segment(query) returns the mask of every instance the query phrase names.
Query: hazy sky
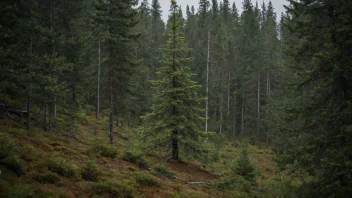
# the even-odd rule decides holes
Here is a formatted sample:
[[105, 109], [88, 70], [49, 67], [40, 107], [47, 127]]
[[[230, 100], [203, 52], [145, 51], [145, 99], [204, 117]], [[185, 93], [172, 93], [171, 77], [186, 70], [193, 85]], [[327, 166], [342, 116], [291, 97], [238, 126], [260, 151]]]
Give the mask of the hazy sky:
[[[161, 7], [162, 11], [163, 9], [162, 17], [164, 21], [167, 21], [168, 16], [170, 7], [170, 0], [159, 0]], [[271, 0], [273, 4], [278, 17], [280, 17], [282, 11], [283, 13], [285, 10], [283, 6], [283, 5], [288, 3], [287, 2], [286, 0]], [[178, 5], [181, 5], [184, 12], [183, 12], [185, 15], [185, 10], [187, 5], [192, 6], [190, 5], [194, 5], [196, 11], [198, 10], [198, 6], [199, 0], [177, 0]], [[232, 7], [232, 2], [236, 1], [235, 2], [237, 7], [240, 12], [242, 12], [242, 1], [244, 0], [229, 0]], [[263, 1], [263, 0], [258, 0], [259, 5], [261, 5]], [[254, 6], [256, 1], [256, 0], [252, 0], [253, 4]], [[264, 0], [264, 1], [266, 4], [270, 1], [268, 0]], [[151, 5], [152, 0], [148, 0]], [[219, 4], [223, 0], [218, 0]]]

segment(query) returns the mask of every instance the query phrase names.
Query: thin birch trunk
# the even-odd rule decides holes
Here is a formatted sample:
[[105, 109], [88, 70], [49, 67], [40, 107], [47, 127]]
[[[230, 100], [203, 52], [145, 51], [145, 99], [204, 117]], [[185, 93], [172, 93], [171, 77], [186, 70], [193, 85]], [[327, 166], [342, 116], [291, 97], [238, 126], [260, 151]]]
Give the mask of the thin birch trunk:
[[101, 42], [99, 41], [98, 58], [98, 69], [97, 86], [97, 100], [96, 119], [99, 120], [99, 116], [100, 102], [100, 75], [101, 59]]
[[222, 130], [223, 114], [223, 94], [222, 83], [224, 68], [222, 67], [220, 78], [220, 104], [219, 108], [220, 116], [220, 126], [219, 133], [222, 134]]
[[258, 69], [257, 76], [257, 135], [261, 134], [260, 133], [260, 72]]
[[230, 97], [231, 93], [230, 95], [231, 80], [231, 73], [229, 67], [228, 68], [228, 80], [227, 95], [227, 117], [229, 117], [230, 113]]
[[233, 129], [232, 134], [233, 132], [233, 137], [235, 137], [236, 129], [236, 108], [237, 98], [237, 94], [235, 94], [234, 99], [234, 109], [233, 124]]
[[244, 101], [242, 101], [241, 110], [241, 134], [244, 135]]
[[208, 110], [209, 94], [209, 67], [210, 51], [210, 31], [208, 28], [208, 42], [207, 59], [207, 67], [206, 88], [206, 115], [205, 119], [206, 117], [205, 124], [205, 132], [208, 132]]

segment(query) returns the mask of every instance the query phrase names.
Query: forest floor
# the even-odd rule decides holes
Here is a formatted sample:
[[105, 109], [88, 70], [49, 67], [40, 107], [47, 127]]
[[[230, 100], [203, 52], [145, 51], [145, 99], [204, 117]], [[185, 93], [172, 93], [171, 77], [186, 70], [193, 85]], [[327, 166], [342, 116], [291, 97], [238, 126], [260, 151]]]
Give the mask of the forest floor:
[[279, 181], [277, 174], [277, 167], [273, 160], [274, 156], [270, 148], [250, 145], [249, 150], [251, 154], [253, 163], [257, 171], [257, 187], [241, 190], [224, 190], [220, 184], [230, 180], [236, 180], [236, 176], [231, 170], [240, 151], [242, 145], [238, 139], [221, 139], [222, 142], [215, 157], [209, 161], [203, 162], [185, 158], [181, 161], [171, 161], [168, 154], [151, 154], [146, 156], [143, 151], [135, 149], [140, 143], [137, 139], [137, 133], [135, 129], [126, 127], [116, 127], [118, 134], [114, 138], [114, 146], [108, 145], [107, 128], [104, 119], [97, 123], [92, 116], [87, 116], [77, 122], [77, 131], [71, 134], [61, 131], [45, 132], [34, 127], [29, 133], [18, 125], [6, 119], [0, 119], [0, 171], [0, 194], [4, 197], [270, 197], [274, 194], [261, 194], [274, 181]]

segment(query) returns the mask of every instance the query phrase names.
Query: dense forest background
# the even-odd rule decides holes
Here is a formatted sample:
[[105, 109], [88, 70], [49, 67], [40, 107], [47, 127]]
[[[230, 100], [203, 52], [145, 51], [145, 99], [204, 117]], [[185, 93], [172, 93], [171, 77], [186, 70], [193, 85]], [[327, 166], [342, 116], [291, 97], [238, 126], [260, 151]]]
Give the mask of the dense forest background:
[[[103, 140], [115, 144], [114, 133], [119, 134], [119, 125], [135, 128], [141, 138], [151, 137], [144, 144], [167, 149], [172, 147], [172, 157], [178, 160], [178, 149], [181, 157], [188, 155], [197, 158], [218, 150], [217, 136], [229, 138], [246, 138], [250, 144], [271, 146], [274, 151], [279, 168], [292, 174], [299, 174], [296, 179], [301, 181], [298, 195], [315, 197], [324, 196], [347, 197], [352, 195], [352, 124], [351, 102], [352, 54], [352, 2], [343, 0], [288, 0], [289, 4], [279, 20], [271, 2], [252, 4], [250, 0], [244, 0], [241, 5], [230, 4], [228, 0], [218, 1], [200, 0], [198, 11], [192, 6], [187, 6], [186, 13], [173, 0], [167, 24], [161, 18], [161, 9], [158, 0], [153, 0], [150, 5], [147, 0], [79, 0], [71, 1], [43, 0], [3, 1], [0, 5], [0, 109], [3, 117], [22, 124], [28, 131], [38, 128], [54, 133], [62, 130], [71, 135], [75, 135], [82, 112], [93, 112], [97, 121], [108, 118], [106, 129], [109, 133], [109, 139]], [[183, 110], [173, 110], [172, 114], [164, 113], [175, 107]], [[242, 6], [243, 12], [239, 13], [236, 6]], [[173, 87], [169, 87], [168, 80], [174, 82]], [[180, 82], [176, 87], [176, 78]], [[16, 105], [10, 105], [14, 100]]]

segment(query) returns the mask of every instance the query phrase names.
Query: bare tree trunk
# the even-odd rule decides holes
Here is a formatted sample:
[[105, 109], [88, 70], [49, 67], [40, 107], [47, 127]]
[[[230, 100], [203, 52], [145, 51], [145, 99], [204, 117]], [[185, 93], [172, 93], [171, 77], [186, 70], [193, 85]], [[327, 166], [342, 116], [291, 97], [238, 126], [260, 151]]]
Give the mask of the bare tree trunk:
[[[56, 56], [55, 55], [55, 43], [53, 31], [54, 31], [53, 22], [53, 13], [54, 15], [53, 10], [54, 12], [53, 7], [53, 0], [50, 0], [50, 13], [51, 29], [51, 48], [52, 46], [51, 53], [52, 57]], [[56, 124], [57, 109], [56, 98], [56, 94], [54, 97], [54, 118]], [[49, 121], [49, 130], [50, 132], [52, 112], [50, 110]], [[56, 84], [55, 87], [56, 89]]]
[[260, 133], [260, 72], [258, 69], [257, 76], [257, 135], [261, 134]]
[[112, 61], [112, 48], [110, 45], [109, 54], [109, 102], [110, 110], [109, 121], [110, 125], [109, 129], [110, 139], [110, 144], [113, 144], [113, 78]]
[[228, 81], [227, 94], [228, 98], [227, 96], [227, 117], [229, 117], [230, 113], [230, 100], [231, 96], [230, 92], [231, 82], [231, 73], [229, 67], [228, 69]]
[[205, 119], [206, 117], [205, 124], [205, 132], [208, 132], [208, 110], [209, 94], [209, 67], [210, 51], [210, 31], [208, 28], [208, 42], [207, 59], [207, 67], [206, 88], [206, 115]]
[[98, 69], [97, 86], [97, 100], [96, 115], [96, 119], [99, 120], [99, 116], [100, 102], [100, 75], [101, 59], [101, 42], [99, 41], [98, 58]]
[[241, 134], [244, 135], [244, 101], [242, 101], [241, 112]]
[[[30, 93], [28, 93], [27, 102], [27, 110], [28, 114], [27, 125], [27, 131], [29, 131], [31, 127], [30, 116], [31, 116], [30, 113], [30, 105], [31, 107], [30, 101], [31, 103], [30, 98]], [[31, 35], [30, 40], [30, 52], [32, 55], [33, 51], [33, 38]], [[30, 92], [31, 88], [31, 83], [29, 83], [29, 87], [30, 85], [28, 92]], [[29, 71], [31, 71], [31, 64], [29, 64]], [[30, 11], [30, 16], [31, 14], [31, 9]]]
[[44, 131], [48, 131], [47, 124], [47, 114], [48, 104], [45, 104], [44, 111], [44, 126], [43, 124]]
[[[270, 73], [271, 72], [267, 71], [267, 76], [266, 85], [267, 83], [266, 88], [267, 100], [269, 100], [270, 96]], [[266, 143], [269, 143], [269, 139], [268, 134], [269, 133], [267, 123], [266, 126]]]
[[222, 67], [220, 78], [220, 105], [219, 103], [220, 107], [219, 105], [220, 120], [220, 124], [219, 124], [220, 126], [219, 133], [222, 134], [222, 130], [223, 114], [223, 96], [222, 81], [223, 77], [224, 67]]
[[29, 131], [31, 127], [30, 116], [31, 116], [30, 111], [30, 105], [31, 107], [30, 100], [30, 96], [28, 96], [27, 99], [27, 110], [28, 114], [27, 123], [27, 131]]
[[233, 126], [232, 133], [233, 137], [235, 137], [236, 129], [236, 108], [237, 98], [237, 94], [235, 94], [234, 99], [234, 111], [233, 122]]

